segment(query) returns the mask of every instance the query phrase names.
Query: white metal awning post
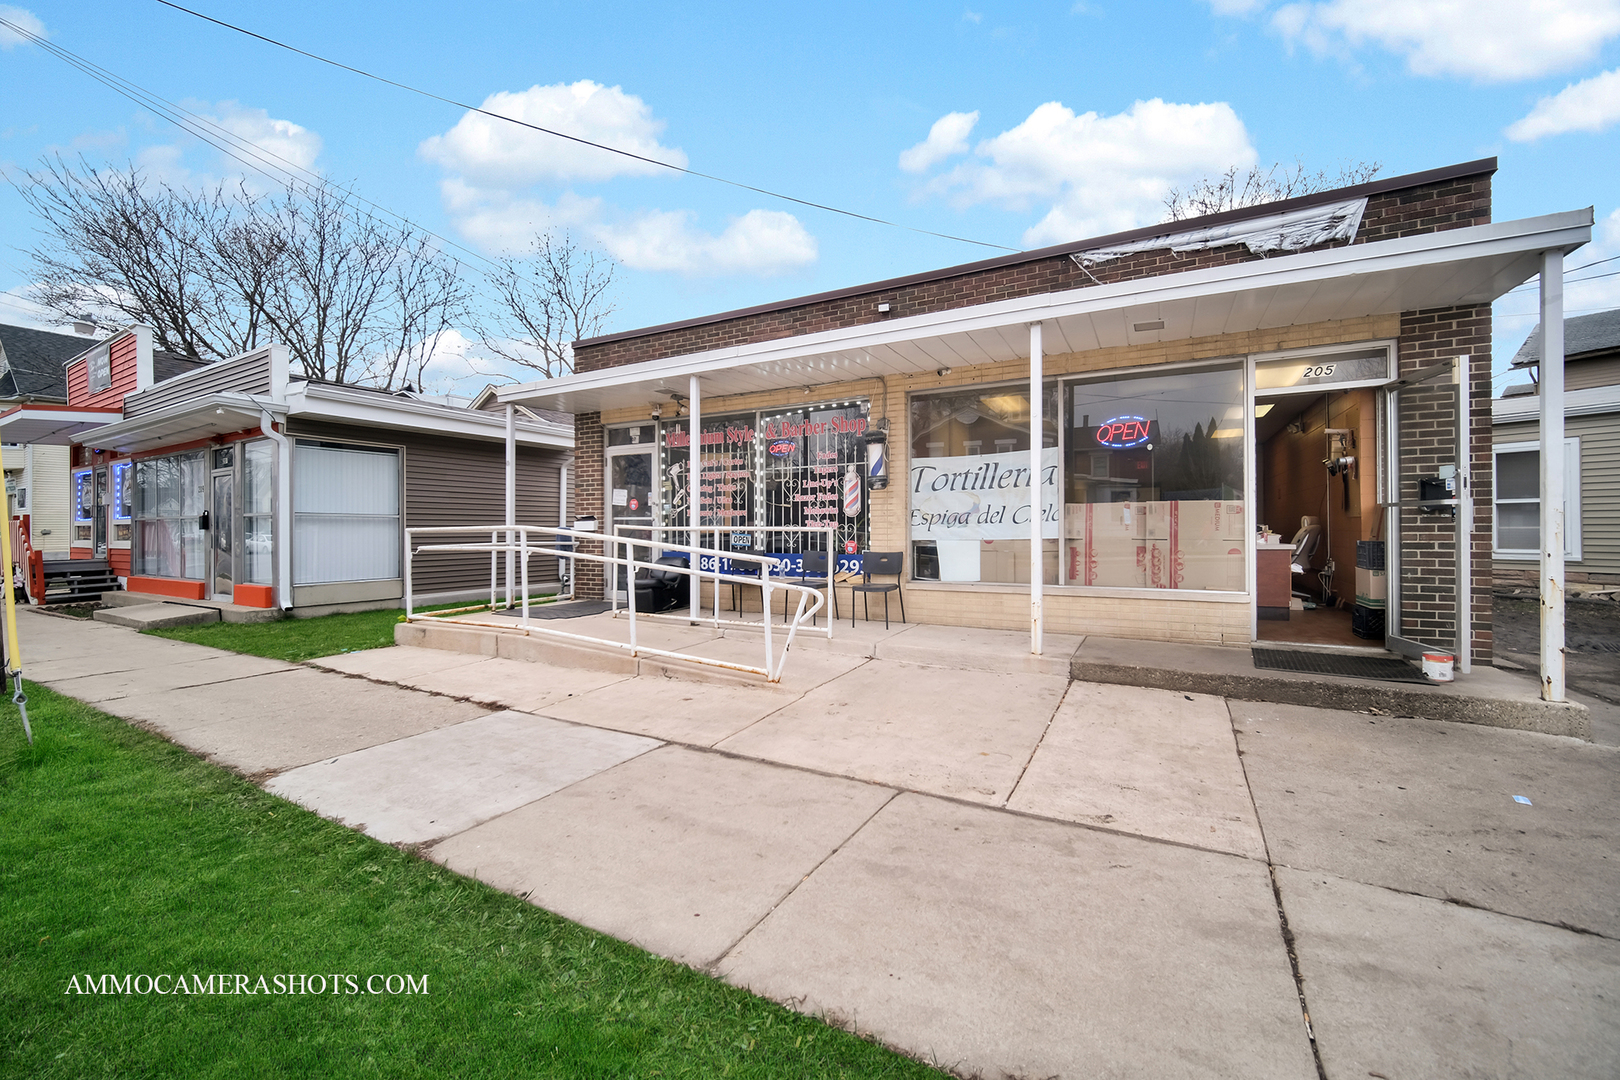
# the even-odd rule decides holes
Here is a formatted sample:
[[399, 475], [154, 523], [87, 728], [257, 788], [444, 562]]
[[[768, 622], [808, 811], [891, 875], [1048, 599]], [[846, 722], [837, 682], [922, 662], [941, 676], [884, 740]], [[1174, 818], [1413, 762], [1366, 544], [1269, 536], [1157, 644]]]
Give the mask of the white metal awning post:
[[1565, 674], [1565, 566], [1564, 383], [1563, 252], [1556, 249], [1543, 252], [1540, 279], [1540, 541], [1541, 691], [1544, 701], [1567, 701]]
[[[701, 443], [701, 390], [698, 376], [693, 374], [689, 378], [689, 520], [691, 530], [689, 546], [695, 549], [700, 547]], [[695, 573], [690, 576], [690, 621], [695, 624], [700, 619], [701, 599], [701, 577]], [[701, 558], [695, 552], [690, 557], [695, 563], [689, 568], [695, 572], [701, 568], [696, 562]], [[719, 583], [717, 575], [715, 589], [716, 605], [718, 609]], [[715, 546], [719, 547], [718, 531]], [[716, 569], [718, 576], [718, 559]]]
[[1030, 368], [1030, 433], [1031, 548], [1030, 553], [1031, 653], [1040, 656], [1043, 651], [1043, 578], [1044, 574], [1043, 541], [1043, 466], [1044, 436], [1043, 356], [1042, 323], [1033, 321], [1029, 326]]
[[1472, 602], [1474, 505], [1472, 468], [1471, 391], [1471, 356], [1466, 354], [1455, 359], [1455, 378], [1457, 386], [1457, 444], [1456, 489], [1457, 502], [1455, 563], [1456, 587], [1456, 661], [1459, 674], [1471, 674], [1473, 606]]
[[505, 538], [506, 546], [506, 604], [509, 609], [513, 604], [513, 586], [516, 554], [512, 546], [517, 539], [512, 529], [516, 524], [516, 459], [515, 404], [507, 403], [505, 415], [505, 523], [508, 527]]

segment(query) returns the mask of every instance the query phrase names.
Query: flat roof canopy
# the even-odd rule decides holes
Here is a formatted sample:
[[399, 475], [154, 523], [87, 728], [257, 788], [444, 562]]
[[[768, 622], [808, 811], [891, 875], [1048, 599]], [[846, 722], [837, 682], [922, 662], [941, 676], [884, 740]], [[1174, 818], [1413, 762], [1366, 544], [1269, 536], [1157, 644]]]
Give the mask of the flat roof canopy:
[[[1593, 213], [1588, 209], [1329, 249], [991, 303], [695, 353], [509, 387], [496, 392], [498, 401], [576, 413], [645, 406], [675, 393], [685, 395], [689, 376], [700, 375], [705, 396], [725, 396], [989, 364], [1029, 357], [1027, 323], [1042, 322], [1045, 352], [1055, 354], [1180, 340], [1366, 316], [1490, 302], [1539, 274], [1542, 251], [1572, 251], [1590, 241]], [[1162, 323], [1162, 328], [1138, 330], [1136, 325]]]
[[[73, 441], [87, 443], [99, 449], [130, 453], [232, 433], [259, 426], [266, 409], [255, 403], [247, 394], [220, 393], [198, 398], [136, 417], [108, 424]], [[282, 419], [285, 409], [277, 407], [271, 412], [275, 419]]]
[[87, 409], [45, 405], [24, 405], [0, 414], [0, 441], [9, 444], [67, 445], [83, 441], [86, 434], [120, 418], [120, 410]]

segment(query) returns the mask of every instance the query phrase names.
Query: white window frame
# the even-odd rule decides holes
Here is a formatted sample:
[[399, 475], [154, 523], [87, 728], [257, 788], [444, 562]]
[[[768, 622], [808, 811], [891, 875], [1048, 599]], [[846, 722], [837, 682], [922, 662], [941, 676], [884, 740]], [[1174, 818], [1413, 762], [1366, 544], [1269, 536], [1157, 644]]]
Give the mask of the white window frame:
[[[1565, 559], [1578, 563], [1582, 558], [1581, 521], [1581, 457], [1579, 436], [1571, 436], [1564, 439], [1565, 468]], [[1540, 452], [1541, 446], [1539, 440], [1497, 444], [1493, 446], [1493, 495], [1492, 532], [1493, 558], [1512, 561], [1538, 561], [1541, 551], [1534, 549], [1505, 549], [1500, 546], [1497, 536], [1499, 517], [1494, 508], [1503, 503], [1540, 505], [1540, 498], [1530, 499], [1502, 499], [1494, 482], [1497, 455], [1511, 453]]]

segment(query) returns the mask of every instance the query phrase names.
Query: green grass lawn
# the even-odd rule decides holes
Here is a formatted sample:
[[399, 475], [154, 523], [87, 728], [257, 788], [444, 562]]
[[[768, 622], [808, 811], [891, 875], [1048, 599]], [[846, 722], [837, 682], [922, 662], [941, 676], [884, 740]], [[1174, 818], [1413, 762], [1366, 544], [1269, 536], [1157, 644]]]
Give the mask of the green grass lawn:
[[[289, 618], [263, 623], [218, 623], [142, 631], [148, 634], [289, 662], [300, 662], [319, 657], [394, 645], [394, 629], [402, 619], [402, 610], [394, 609], [335, 614], [308, 618]], [[428, 612], [466, 606], [462, 604], [447, 604], [416, 609]], [[551, 601], [547, 596], [531, 599], [531, 605]]]
[[[378, 1076], [383, 1077], [920, 1077], [940, 1075], [911, 1060], [601, 935], [310, 814], [115, 718], [41, 688], [30, 688], [30, 711], [37, 742], [28, 747], [10, 703], [0, 704], [0, 1077]], [[284, 994], [75, 994], [74, 978], [239, 975], [275, 988], [275, 975], [353, 976], [360, 992]], [[427, 994], [367, 994], [365, 979], [372, 975], [426, 978]]]
[[403, 615], [399, 608], [374, 611], [334, 614], [305, 619], [291, 618], [261, 623], [218, 623], [142, 631], [147, 634], [290, 662], [300, 662], [318, 657], [394, 645], [394, 630]]

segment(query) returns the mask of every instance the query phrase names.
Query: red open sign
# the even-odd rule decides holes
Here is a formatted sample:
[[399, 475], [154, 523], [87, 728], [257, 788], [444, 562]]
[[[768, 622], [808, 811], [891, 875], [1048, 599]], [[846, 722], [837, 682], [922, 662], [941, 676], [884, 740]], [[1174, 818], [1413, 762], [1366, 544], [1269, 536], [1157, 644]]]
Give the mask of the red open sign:
[[1151, 421], [1142, 417], [1133, 415], [1116, 417], [1105, 421], [1095, 429], [1095, 437], [1098, 444], [1117, 449], [1126, 449], [1142, 445], [1152, 440]]

